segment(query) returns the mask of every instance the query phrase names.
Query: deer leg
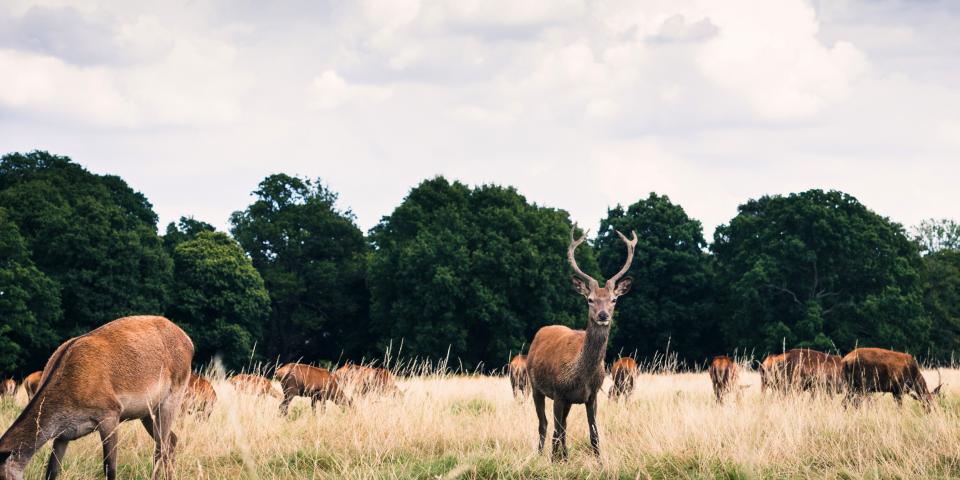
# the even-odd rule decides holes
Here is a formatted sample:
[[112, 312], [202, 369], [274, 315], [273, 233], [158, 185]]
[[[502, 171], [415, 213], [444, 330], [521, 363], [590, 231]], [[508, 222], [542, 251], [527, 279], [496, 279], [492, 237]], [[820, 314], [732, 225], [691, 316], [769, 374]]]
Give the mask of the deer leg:
[[294, 397], [285, 391], [284, 394], [284, 398], [281, 402], [279, 406], [280, 413], [284, 416], [288, 416], [288, 407]]
[[51, 454], [45, 476], [45, 480], [55, 480], [58, 476], [61, 470], [62, 462], [68, 445], [70, 441], [62, 437], [57, 437], [53, 443], [53, 450]]
[[553, 461], [566, 460], [567, 456], [566, 439], [566, 419], [570, 409], [570, 404], [558, 399], [554, 399], [553, 409], [554, 413], [553, 457]]
[[587, 418], [590, 434], [591, 445], [595, 455], [599, 456], [600, 452], [599, 447], [599, 433], [596, 421], [596, 415], [597, 399], [595, 393], [588, 401], [586, 404], [586, 410]]
[[538, 449], [538, 453], [542, 453], [545, 441], [547, 429], [547, 419], [545, 411], [545, 395], [535, 390], [534, 390], [532, 394], [535, 408], [538, 419], [538, 432], [539, 436]]
[[155, 464], [153, 476], [155, 480], [162, 469], [164, 478], [171, 480], [174, 478], [174, 473], [175, 451], [178, 440], [176, 434], [172, 430], [172, 425], [175, 418], [176, 410], [180, 407], [175, 402], [169, 401], [164, 401], [158, 406], [156, 419], [152, 421], [152, 427], [153, 437], [156, 443], [155, 454]]
[[118, 433], [119, 419], [115, 416], [108, 416], [99, 422], [98, 431], [100, 435], [103, 447], [104, 464], [103, 467], [107, 480], [115, 480], [117, 473], [117, 461]]

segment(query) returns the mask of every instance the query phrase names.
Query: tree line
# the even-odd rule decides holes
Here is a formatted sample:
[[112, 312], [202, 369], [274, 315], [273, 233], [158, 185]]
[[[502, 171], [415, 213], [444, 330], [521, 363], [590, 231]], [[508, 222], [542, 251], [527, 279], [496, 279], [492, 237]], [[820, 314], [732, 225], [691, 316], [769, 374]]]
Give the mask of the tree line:
[[[181, 325], [194, 339], [198, 365], [218, 355], [229, 368], [238, 369], [258, 360], [353, 361], [380, 359], [389, 348], [406, 358], [434, 359], [448, 355], [465, 368], [498, 368], [526, 346], [539, 327], [554, 323], [583, 328], [586, 308], [572, 292], [565, 255], [572, 224], [566, 211], [531, 203], [513, 188], [491, 185], [472, 187], [437, 176], [414, 187], [400, 205], [365, 234], [350, 211], [337, 208], [337, 195], [319, 180], [281, 174], [269, 175], [256, 188], [253, 202], [230, 216], [230, 232], [219, 232], [210, 224], [187, 215], [158, 233], [158, 218], [148, 200], [117, 176], [93, 174], [66, 157], [37, 151], [0, 157], [0, 372], [23, 373], [39, 369], [59, 342], [127, 314], [163, 314]], [[927, 220], [909, 232], [843, 192], [813, 190], [747, 200], [729, 222], [718, 227], [711, 242], [705, 240], [702, 225], [666, 196], [652, 193], [630, 205], [610, 208], [589, 248], [580, 248], [577, 261], [587, 273], [598, 278], [615, 273], [625, 259], [614, 230], [638, 232], [632, 291], [618, 306], [608, 352], [647, 358], [668, 350], [688, 364], [698, 364], [711, 355], [736, 352], [759, 355], [799, 346], [844, 353], [858, 346], [878, 346], [911, 352], [929, 361], [952, 362], [960, 329], [960, 226], [949, 220]]]

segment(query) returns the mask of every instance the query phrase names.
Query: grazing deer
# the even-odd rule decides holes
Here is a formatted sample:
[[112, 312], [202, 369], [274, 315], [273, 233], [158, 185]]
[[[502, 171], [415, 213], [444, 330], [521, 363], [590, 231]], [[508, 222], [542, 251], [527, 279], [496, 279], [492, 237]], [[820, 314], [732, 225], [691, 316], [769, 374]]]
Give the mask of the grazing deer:
[[545, 396], [553, 399], [554, 423], [553, 448], [552, 456], [553, 460], [566, 459], [566, 421], [572, 404], [585, 404], [593, 452], [599, 456], [599, 433], [596, 422], [597, 393], [605, 378], [604, 361], [616, 300], [629, 291], [632, 281], [629, 277], [621, 279], [631, 266], [637, 239], [635, 231], [632, 240], [628, 240], [621, 232], [616, 233], [626, 245], [626, 261], [622, 268], [601, 287], [596, 280], [583, 272], [577, 265], [574, 254], [577, 247], [585, 240], [586, 234], [578, 240], [574, 240], [574, 225], [567, 253], [568, 261], [574, 272], [572, 279], [575, 291], [587, 298], [589, 317], [586, 330], [573, 330], [565, 326], [555, 325], [542, 327], [536, 334], [530, 347], [527, 358], [534, 402], [538, 418], [539, 441], [538, 452], [543, 450], [547, 427], [545, 408]]
[[870, 393], [891, 393], [898, 405], [902, 407], [902, 396], [908, 394], [922, 403], [928, 413], [932, 408], [934, 396], [939, 394], [942, 387], [942, 381], [933, 391], [929, 391], [918, 362], [912, 355], [879, 348], [859, 348], [847, 354], [841, 361], [843, 377], [847, 393], [843, 402], [845, 406], [852, 402], [855, 407], [859, 406], [864, 395]]
[[32, 398], [36, 392], [39, 387], [42, 376], [43, 371], [36, 371], [25, 377], [22, 383], [27, 395], [28, 400]]
[[608, 394], [608, 398], [612, 400], [618, 400], [622, 397], [626, 400], [628, 400], [634, 389], [635, 378], [638, 372], [637, 362], [632, 357], [623, 357], [614, 362], [611, 368], [611, 376], [613, 381], [613, 385]]
[[268, 395], [278, 399], [282, 396], [274, 389], [270, 380], [260, 375], [248, 374], [238, 374], [231, 377], [228, 381], [234, 387], [237, 392], [246, 394], [259, 396]]
[[17, 388], [17, 384], [15, 380], [11, 378], [3, 380], [0, 384], [0, 397], [9, 395], [10, 396], [14, 396], [16, 392]]
[[289, 405], [295, 396], [305, 396], [311, 398], [311, 408], [315, 410], [317, 402], [320, 402], [322, 411], [326, 401], [330, 400], [339, 405], [349, 405], [350, 401], [340, 389], [336, 378], [326, 369], [295, 363], [282, 365], [276, 370], [275, 377], [281, 382], [284, 396], [279, 408], [282, 415], [287, 415]]
[[95, 431], [99, 432], [103, 445], [105, 474], [108, 479], [116, 479], [119, 422], [139, 418], [156, 443], [154, 479], [163, 471], [167, 479], [173, 478], [174, 452], [178, 438], [171, 430], [181, 406], [189, 378], [194, 346], [185, 332], [165, 318], [156, 316], [134, 316], [112, 321], [86, 334], [66, 341], [55, 351], [46, 364], [40, 386], [22, 412], [0, 439], [0, 479], [22, 479], [24, 469], [32, 456], [49, 440], [53, 439], [53, 449], [46, 472], [46, 479], [56, 479], [69, 442]]
[[782, 377], [781, 388], [797, 391], [809, 391], [814, 395], [822, 391], [832, 394], [841, 392], [843, 385], [841, 366], [841, 357], [809, 349], [791, 349], [783, 354], [780, 370]]
[[197, 414], [204, 419], [209, 418], [213, 406], [217, 400], [217, 395], [215, 390], [207, 379], [198, 375], [191, 373], [186, 396], [183, 406], [184, 411], [190, 414]]
[[531, 392], [527, 361], [527, 355], [519, 354], [512, 358], [509, 364], [508, 369], [509, 376], [514, 398], [518, 400], [524, 400]]
[[782, 390], [783, 384], [782, 364], [786, 355], [781, 353], [768, 355], [759, 366], [759, 371], [761, 378], [761, 393], [764, 393], [767, 389]]
[[736, 386], [737, 388], [738, 370], [736, 363], [729, 357], [725, 355], [713, 357], [709, 367], [709, 375], [711, 379], [717, 403], [723, 403], [723, 401]]

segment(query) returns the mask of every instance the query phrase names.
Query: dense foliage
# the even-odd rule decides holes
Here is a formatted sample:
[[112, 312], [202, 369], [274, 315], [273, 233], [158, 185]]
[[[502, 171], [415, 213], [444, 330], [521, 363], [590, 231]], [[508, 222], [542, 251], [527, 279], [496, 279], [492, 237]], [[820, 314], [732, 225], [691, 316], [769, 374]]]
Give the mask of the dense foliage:
[[254, 265], [262, 277], [270, 294], [272, 307], [267, 327], [269, 334], [263, 338], [263, 352], [268, 358], [286, 361], [303, 358], [308, 360], [362, 357], [371, 342], [367, 328], [368, 293], [365, 284], [365, 276], [368, 248], [362, 233], [356, 225], [351, 212], [338, 210], [336, 206], [337, 195], [317, 181], [279, 174], [268, 176], [254, 193], [257, 198], [246, 210], [236, 212], [231, 216], [232, 233], [252, 259]]
[[[66, 157], [34, 152], [0, 157], [0, 373], [22, 374], [40, 368], [59, 342], [126, 314], [164, 314], [184, 327], [195, 341], [198, 365], [218, 354], [232, 370], [246, 366], [251, 359], [337, 361], [380, 358], [390, 345], [404, 357], [440, 358], [449, 352], [452, 366], [498, 368], [528, 346], [538, 328], [554, 323], [583, 328], [587, 304], [571, 290], [566, 254], [571, 227], [567, 212], [530, 203], [513, 188], [490, 185], [471, 187], [439, 177], [423, 181], [365, 237], [350, 211], [337, 208], [337, 195], [318, 181], [281, 174], [268, 176], [258, 185], [253, 203], [231, 216], [231, 234], [216, 231], [213, 225], [188, 216], [168, 225], [162, 237], [157, 234], [157, 217], [148, 201], [116, 176], [92, 174]], [[608, 353], [649, 357], [668, 348], [692, 365], [719, 353], [761, 354], [801, 346], [843, 352], [866, 345], [907, 350], [925, 359], [952, 360], [960, 344], [960, 226], [950, 219], [926, 220], [906, 235], [904, 229], [841, 192], [814, 190], [748, 200], [730, 222], [717, 228], [712, 246], [705, 241], [701, 224], [667, 197], [653, 193], [626, 207], [610, 208], [592, 245], [584, 244], [577, 252], [581, 267], [599, 280], [619, 270], [626, 250], [614, 230], [638, 233], [631, 292], [619, 302]]]
[[923, 315], [920, 275], [921, 263], [916, 244], [907, 238], [901, 226], [869, 210], [851, 196], [835, 191], [812, 190], [786, 196], [765, 196], [741, 205], [737, 216], [728, 224], [717, 228], [713, 245], [720, 282], [726, 288], [721, 325], [726, 347], [760, 353], [798, 346], [845, 352], [857, 346], [872, 345], [922, 353], [926, 351], [930, 323]]
[[[401, 204], [370, 233], [376, 251], [371, 262], [369, 279], [372, 301], [372, 329], [382, 346], [389, 341], [402, 342], [405, 355], [435, 358], [450, 349], [451, 359], [461, 359], [465, 368], [477, 368], [482, 361], [486, 366], [498, 368], [530, 341], [540, 325], [559, 324], [583, 326], [586, 318], [586, 303], [571, 290], [569, 269], [565, 257], [570, 235], [570, 224], [566, 212], [531, 204], [513, 189], [494, 186], [471, 188], [459, 183], [436, 178], [425, 181], [411, 191]], [[590, 273], [597, 271], [590, 248], [580, 248], [580, 266]]]
[[25, 154], [9, 154], [0, 158], [0, 207], [6, 208], [9, 219], [16, 225], [35, 267], [58, 286], [62, 316], [33, 312], [46, 318], [46, 328], [53, 328], [58, 341], [87, 331], [115, 318], [132, 313], [161, 313], [167, 301], [167, 289], [171, 279], [172, 264], [157, 233], [157, 217], [148, 201], [116, 176], [93, 174], [68, 159], [43, 152]]
[[253, 354], [254, 344], [263, 336], [263, 328], [270, 312], [270, 299], [262, 279], [238, 243], [232, 238], [221, 232], [201, 231], [191, 238], [184, 240], [175, 247], [173, 255], [175, 278], [171, 294], [172, 302], [166, 313], [189, 333], [195, 345], [195, 362], [201, 363], [209, 360], [218, 353], [227, 367], [237, 369], [245, 367]]
[[618, 301], [610, 348], [613, 353], [649, 358], [658, 352], [674, 351], [686, 360], [697, 361], [721, 347], [711, 334], [715, 324], [710, 311], [713, 299], [711, 258], [705, 251], [706, 246], [700, 222], [689, 217], [680, 206], [671, 203], [668, 197], [651, 193], [648, 198], [639, 201], [625, 209], [619, 206], [610, 210], [601, 224], [596, 243], [597, 255], [601, 270], [609, 276], [618, 271], [625, 260], [626, 250], [615, 229], [629, 236], [631, 231], [636, 231], [638, 238], [634, 261], [628, 273], [634, 280], [630, 293]]

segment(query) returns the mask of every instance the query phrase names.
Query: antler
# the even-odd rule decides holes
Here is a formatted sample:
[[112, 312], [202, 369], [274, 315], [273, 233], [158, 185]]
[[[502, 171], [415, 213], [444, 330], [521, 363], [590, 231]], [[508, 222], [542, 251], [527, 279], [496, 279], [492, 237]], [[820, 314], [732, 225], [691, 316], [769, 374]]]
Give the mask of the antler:
[[628, 240], [626, 236], [619, 231], [615, 232], [626, 245], [627, 249], [627, 257], [624, 265], [619, 272], [609, 279], [607, 280], [606, 285], [609, 288], [615, 286], [620, 279], [629, 269], [632, 263], [635, 247], [638, 241], [636, 232], [632, 230], [632, 240]]
[[589, 284], [591, 289], [599, 287], [598, 281], [583, 272], [579, 267], [576, 262], [574, 253], [576, 249], [586, 238], [588, 231], [585, 231], [583, 235], [578, 240], [574, 237], [576, 226], [575, 222], [571, 229], [570, 238], [570, 243], [567, 256], [570, 264], [574, 271], [574, 273]]

